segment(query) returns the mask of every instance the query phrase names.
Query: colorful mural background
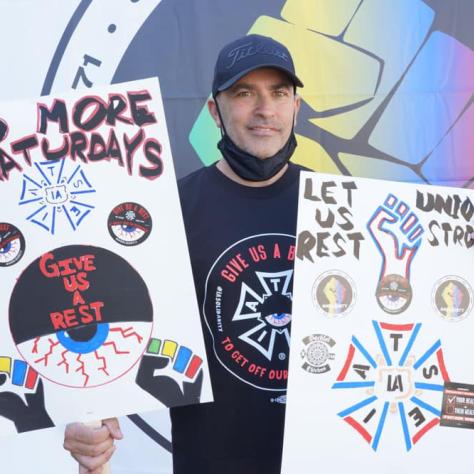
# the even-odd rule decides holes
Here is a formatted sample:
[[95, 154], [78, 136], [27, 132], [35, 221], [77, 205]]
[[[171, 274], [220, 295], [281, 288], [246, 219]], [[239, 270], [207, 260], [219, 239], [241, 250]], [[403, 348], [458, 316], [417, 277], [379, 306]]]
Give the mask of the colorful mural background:
[[[0, 2], [0, 39], [4, 46], [1, 57], [5, 67], [0, 82], [0, 100], [28, 97], [156, 76], [160, 77], [176, 172], [179, 177], [216, 160], [219, 133], [204, 109], [209, 95], [215, 57], [222, 45], [238, 36], [250, 33], [267, 34], [285, 43], [291, 51], [305, 86], [301, 91], [303, 105], [297, 125], [298, 147], [293, 160], [318, 171], [358, 176], [469, 187], [474, 187], [473, 93], [474, 89], [474, 2], [469, 0], [174, 0], [4, 0]], [[144, 436], [131, 419], [122, 422], [130, 434], [114, 457], [113, 472], [130, 473], [171, 473], [168, 453], [169, 425], [155, 417], [148, 417], [146, 426], [140, 422], [151, 437]], [[57, 429], [57, 436], [49, 435], [29, 440], [47, 457], [33, 459], [35, 472], [56, 473], [72, 472], [61, 447], [62, 429]], [[13, 473], [28, 472], [28, 459], [23, 454], [22, 442], [12, 441], [7, 450], [6, 464]], [[45, 463], [54, 454], [55, 461], [52, 466]], [[144, 450], [137, 460], [137, 448]]]

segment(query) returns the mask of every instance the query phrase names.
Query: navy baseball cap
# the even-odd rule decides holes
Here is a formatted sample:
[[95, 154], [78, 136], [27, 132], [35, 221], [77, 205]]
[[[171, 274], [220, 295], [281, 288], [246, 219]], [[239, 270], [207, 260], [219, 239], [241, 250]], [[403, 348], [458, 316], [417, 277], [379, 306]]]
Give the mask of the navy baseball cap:
[[286, 74], [291, 80], [295, 86], [303, 87], [303, 84], [296, 75], [292, 58], [287, 48], [282, 44], [269, 37], [253, 34], [235, 40], [223, 47], [219, 54], [216, 62], [212, 87], [212, 95], [215, 97], [218, 93], [227, 89], [245, 75], [254, 70], [265, 67], [275, 68], [280, 70]]

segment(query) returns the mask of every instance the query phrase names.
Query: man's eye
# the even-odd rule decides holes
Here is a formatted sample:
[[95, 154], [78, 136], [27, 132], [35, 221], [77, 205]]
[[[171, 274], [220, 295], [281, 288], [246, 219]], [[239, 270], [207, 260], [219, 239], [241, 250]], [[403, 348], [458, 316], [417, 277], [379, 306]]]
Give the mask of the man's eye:
[[284, 97], [288, 96], [288, 91], [283, 89], [279, 90], [274, 91], [274, 94], [279, 97]]
[[247, 97], [251, 95], [251, 91], [247, 90], [239, 90], [236, 95], [239, 97]]

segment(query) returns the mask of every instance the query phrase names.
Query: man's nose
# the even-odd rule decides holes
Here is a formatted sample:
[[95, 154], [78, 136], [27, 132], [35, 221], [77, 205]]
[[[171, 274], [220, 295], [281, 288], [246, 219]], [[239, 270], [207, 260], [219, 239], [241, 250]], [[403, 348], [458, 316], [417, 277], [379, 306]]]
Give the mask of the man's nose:
[[275, 106], [270, 96], [265, 94], [259, 94], [257, 97], [255, 112], [258, 115], [265, 117], [270, 117], [274, 116], [275, 112]]

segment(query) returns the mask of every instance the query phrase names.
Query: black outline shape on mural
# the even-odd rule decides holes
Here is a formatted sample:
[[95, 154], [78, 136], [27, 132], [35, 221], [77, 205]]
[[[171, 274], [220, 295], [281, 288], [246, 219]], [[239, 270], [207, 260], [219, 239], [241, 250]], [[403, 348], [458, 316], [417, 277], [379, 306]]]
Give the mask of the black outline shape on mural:
[[127, 418], [133, 423], [150, 438], [164, 449], [170, 453], [172, 452], [172, 443], [166, 437], [161, 434], [153, 427], [141, 416], [137, 414], [133, 414], [131, 415], [127, 415]]
[[144, 355], [141, 360], [136, 378], [137, 385], [162, 403], [167, 407], [172, 407], [199, 403], [202, 389], [203, 377], [203, 371], [201, 368], [193, 382], [183, 382], [183, 389], [172, 377], [161, 375], [154, 375], [155, 370], [163, 369], [169, 365], [170, 359], [165, 357], [150, 355]]
[[[381, 309], [390, 314], [399, 314], [408, 308], [412, 299], [412, 289], [410, 283], [410, 273], [412, 261], [418, 250], [422, 241], [421, 237], [424, 232], [418, 218], [406, 203], [400, 200], [392, 194], [388, 194], [383, 204], [377, 208], [367, 224], [367, 228], [382, 259], [381, 267], [376, 290], [376, 299]], [[405, 241], [399, 241], [401, 237]]]
[[47, 412], [45, 406], [45, 401], [43, 384], [41, 379], [39, 379], [35, 393], [25, 393], [26, 402], [16, 393], [6, 391], [0, 393], [0, 416], [8, 419], [13, 422], [18, 433], [55, 426]]

